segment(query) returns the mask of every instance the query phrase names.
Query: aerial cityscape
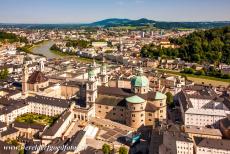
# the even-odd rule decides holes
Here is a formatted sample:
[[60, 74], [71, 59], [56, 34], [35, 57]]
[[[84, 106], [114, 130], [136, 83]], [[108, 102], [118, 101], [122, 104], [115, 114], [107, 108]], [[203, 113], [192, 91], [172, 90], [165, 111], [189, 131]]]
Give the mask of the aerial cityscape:
[[230, 0], [192, 0], [96, 0], [42, 0], [38, 1], [34, 0], [2, 0], [0, 7], [0, 154], [230, 154]]

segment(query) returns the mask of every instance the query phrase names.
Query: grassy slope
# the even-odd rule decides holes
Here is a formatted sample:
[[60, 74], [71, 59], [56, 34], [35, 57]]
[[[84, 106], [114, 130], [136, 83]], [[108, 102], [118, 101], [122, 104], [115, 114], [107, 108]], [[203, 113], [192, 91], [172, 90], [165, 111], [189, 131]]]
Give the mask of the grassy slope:
[[230, 79], [223, 79], [214, 77], [204, 76], [198, 75], [188, 74], [182, 73], [175, 71], [170, 70], [158, 69], [158, 71], [167, 73], [175, 75], [183, 75], [187, 76], [188, 79], [194, 81], [196, 83], [201, 84], [203, 82], [206, 84], [211, 84], [215, 86], [220, 86], [218, 85], [226, 86], [230, 85]]

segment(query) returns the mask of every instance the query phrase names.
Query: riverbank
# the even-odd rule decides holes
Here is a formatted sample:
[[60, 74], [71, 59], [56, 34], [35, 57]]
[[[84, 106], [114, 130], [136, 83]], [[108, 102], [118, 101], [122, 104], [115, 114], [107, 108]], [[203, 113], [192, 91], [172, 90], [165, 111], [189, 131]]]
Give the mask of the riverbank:
[[163, 72], [174, 75], [186, 76], [188, 80], [191, 80], [198, 84], [207, 83], [205, 84], [210, 84], [216, 86], [224, 86], [226, 87], [230, 85], [230, 79], [224, 79], [213, 77], [198, 75], [188, 74], [182, 73], [175, 71], [162, 69], [158, 69], [159, 72]]
[[34, 44], [28, 45], [23, 46], [25, 47], [18, 48], [18, 50], [25, 52], [29, 54], [31, 54], [46, 57], [43, 55], [38, 53], [34, 53], [33, 50], [34, 48], [38, 47], [43, 44], [47, 42], [49, 40], [44, 40], [39, 42], [38, 42]]
[[53, 53], [50, 51], [50, 47], [54, 44], [54, 41], [50, 40], [46, 40], [48, 41], [39, 42], [41, 43], [35, 45], [31, 48], [30, 49], [33, 55], [34, 54], [42, 55], [49, 59], [56, 58], [60, 58], [62, 57], [58, 55]]
[[64, 58], [71, 58], [77, 61], [85, 63], [92, 63], [93, 61], [93, 59], [81, 57], [79, 57], [74, 54], [73, 54], [62, 52], [58, 50], [54, 50], [50, 49], [51, 52], [55, 54]]

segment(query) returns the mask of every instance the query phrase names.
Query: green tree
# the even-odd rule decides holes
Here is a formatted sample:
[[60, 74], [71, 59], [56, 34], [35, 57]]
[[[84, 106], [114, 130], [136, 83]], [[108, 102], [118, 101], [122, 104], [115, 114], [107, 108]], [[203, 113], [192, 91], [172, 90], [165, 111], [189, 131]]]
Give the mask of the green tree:
[[205, 71], [202, 69], [203, 70], [199, 70], [195, 72], [195, 75], [200, 75], [204, 76], [205, 75]]
[[105, 144], [102, 146], [102, 150], [104, 154], [110, 154], [110, 150], [111, 152], [110, 147], [110, 145], [106, 144]]
[[169, 106], [172, 107], [174, 106], [173, 101], [173, 96], [171, 92], [168, 92], [166, 93], [167, 99], [166, 101]]
[[181, 72], [183, 73], [190, 74], [194, 74], [195, 72], [193, 68], [183, 68], [185, 69]]
[[217, 65], [221, 62], [222, 63], [230, 64], [230, 26], [226, 26], [228, 27], [212, 29], [203, 31], [202, 30], [194, 32], [187, 36], [176, 38], [170, 39], [170, 42], [174, 44], [179, 46], [179, 48], [173, 49], [161, 49], [160, 47], [153, 44], [146, 45], [142, 48], [141, 52], [141, 56], [144, 57], [155, 58], [155, 60], [158, 56], [162, 57], [163, 56], [167, 58], [173, 58], [178, 57], [186, 61], [192, 62], [205, 63], [211, 63]]
[[8, 69], [6, 68], [5, 68], [1, 70], [0, 73], [0, 79], [6, 79], [8, 77], [9, 73]]
[[120, 147], [119, 150], [119, 154], [128, 154], [128, 149], [125, 147]]

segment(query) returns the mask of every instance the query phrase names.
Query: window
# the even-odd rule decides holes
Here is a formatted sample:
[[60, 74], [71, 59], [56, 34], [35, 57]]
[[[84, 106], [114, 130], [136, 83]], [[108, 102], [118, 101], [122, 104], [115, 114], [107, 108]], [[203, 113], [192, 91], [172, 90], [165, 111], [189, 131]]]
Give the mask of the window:
[[120, 111], [123, 111], [123, 109], [120, 109]]
[[152, 121], [150, 118], [149, 121]]
[[116, 113], [113, 113], [113, 115], [116, 115]]
[[99, 105], [99, 108], [101, 108], [101, 105]]
[[132, 117], [135, 117], [135, 114], [132, 114]]
[[113, 108], [114, 111], [116, 111], [116, 108]]
[[135, 120], [132, 120], [132, 122], [135, 122]]
[[160, 113], [163, 113], [163, 110], [160, 110]]
[[164, 105], [162, 104], [164, 103], [160, 103], [160, 106]]
[[149, 116], [152, 116], [152, 113], [149, 113]]
[[141, 117], [143, 117], [143, 114], [141, 114]]
[[120, 115], [123, 116], [123, 114]]

